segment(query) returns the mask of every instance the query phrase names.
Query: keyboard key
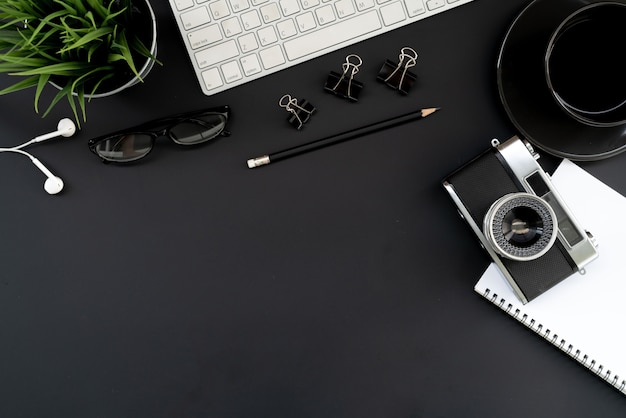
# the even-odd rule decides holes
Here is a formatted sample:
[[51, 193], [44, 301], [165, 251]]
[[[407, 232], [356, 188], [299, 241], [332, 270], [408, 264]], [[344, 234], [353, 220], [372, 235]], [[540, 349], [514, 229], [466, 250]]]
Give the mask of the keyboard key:
[[300, 8], [297, 0], [279, 0], [280, 5], [282, 12], [284, 16], [289, 16], [299, 12]]
[[241, 62], [244, 73], [247, 77], [261, 72], [262, 70], [261, 65], [258, 58], [255, 54], [253, 54], [241, 58], [240, 62]]
[[238, 17], [232, 17], [222, 21], [221, 23], [225, 36], [229, 37], [240, 34], [242, 30]]
[[298, 28], [299, 28], [301, 32], [305, 32], [317, 27], [317, 23], [314, 16], [312, 12], [307, 12], [303, 14], [296, 17], [296, 20], [298, 24]]
[[214, 19], [220, 19], [226, 17], [230, 15], [230, 10], [226, 1], [227, 0], [218, 0], [209, 4], [209, 8]]
[[374, 0], [356, 0], [356, 6], [359, 11], [362, 11], [371, 8], [375, 6], [375, 4]]
[[331, 23], [336, 20], [332, 5], [326, 5], [315, 10], [316, 15], [318, 21], [320, 25], [323, 25]]
[[180, 15], [183, 25], [186, 30], [192, 29], [207, 23], [211, 21], [211, 19], [208, 10], [204, 6], [197, 9], [191, 10]]
[[288, 38], [297, 34], [297, 30], [293, 20], [292, 19], [288, 19], [277, 23], [277, 28], [280, 38], [284, 39]]
[[320, 0], [302, 0], [302, 6], [304, 10], [309, 9], [313, 7], [317, 6], [320, 4]]
[[412, 17], [416, 16], [425, 12], [426, 11], [422, 0], [404, 0], [407, 11], [409, 16]]
[[202, 78], [207, 90], [212, 90], [222, 86], [224, 84], [222, 79], [217, 68], [212, 68], [202, 72]]
[[221, 65], [222, 72], [224, 76], [224, 78], [227, 83], [231, 83], [240, 80], [243, 76], [240, 68], [237, 61], [232, 61], [225, 64]]
[[285, 59], [282, 51], [279, 45], [275, 45], [267, 49], [260, 51], [259, 54], [262, 62], [265, 69], [270, 69], [285, 63]]
[[277, 3], [270, 3], [265, 5], [260, 8], [261, 15], [265, 23], [269, 23], [281, 19], [281, 13]]
[[246, 10], [250, 7], [250, 3], [246, 0], [229, 0], [232, 9], [234, 13], [237, 13]]
[[360, 15], [343, 20], [333, 25], [325, 27], [315, 31], [304, 34], [299, 37], [285, 41], [284, 46], [286, 54], [289, 60], [295, 60], [328, 48], [354, 39], [382, 28], [376, 10], [372, 10]]
[[407, 19], [401, 2], [396, 2], [381, 7], [380, 10], [383, 21], [386, 26], [389, 26]]
[[188, 8], [192, 7], [194, 5], [194, 1], [192, 0], [176, 0], [175, 3], [178, 10], [181, 11]]
[[343, 18], [354, 14], [355, 13], [355, 9], [352, 0], [339, 0], [335, 2], [335, 7], [337, 14], [338, 18]]
[[230, 40], [220, 44], [216, 45], [197, 52], [195, 54], [196, 61], [200, 69], [201, 68], [205, 68], [222, 61], [236, 57], [240, 53], [234, 40]]
[[254, 34], [255, 33], [247, 33], [238, 38], [239, 45], [243, 53], [247, 53], [252, 51], [258, 49], [258, 43]]
[[241, 17], [241, 18], [244, 28], [247, 30], [253, 29], [258, 27], [261, 26], [261, 21], [258, 14], [256, 10], [250, 10], [252, 11], [244, 12]]
[[277, 35], [273, 26], [268, 26], [260, 29], [257, 33], [261, 46], [265, 46], [269, 45], [278, 41]]
[[188, 34], [188, 38], [192, 49], [196, 49], [216, 42], [222, 39], [221, 32], [218, 25], [214, 24], [195, 31]]
[[426, 3], [429, 10], [432, 10], [445, 6], [445, 0], [428, 0]]

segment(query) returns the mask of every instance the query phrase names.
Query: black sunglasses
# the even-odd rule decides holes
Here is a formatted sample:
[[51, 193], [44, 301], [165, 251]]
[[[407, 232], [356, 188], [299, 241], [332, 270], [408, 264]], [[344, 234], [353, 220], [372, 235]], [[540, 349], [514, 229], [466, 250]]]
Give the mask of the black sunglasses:
[[89, 140], [88, 145], [91, 151], [100, 157], [103, 162], [125, 163], [134, 162], [148, 155], [153, 148], [157, 137], [168, 136], [174, 143], [187, 146], [201, 144], [221, 136], [229, 136], [230, 132], [226, 128], [230, 113], [230, 108], [226, 106], [206, 110], [186, 113], [159, 119], [97, 138]]

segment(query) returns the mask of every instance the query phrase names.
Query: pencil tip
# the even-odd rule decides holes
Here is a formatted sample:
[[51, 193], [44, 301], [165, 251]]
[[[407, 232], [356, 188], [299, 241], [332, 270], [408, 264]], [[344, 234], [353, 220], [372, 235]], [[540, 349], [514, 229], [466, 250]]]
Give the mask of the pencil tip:
[[437, 108], [428, 108], [422, 109], [421, 114], [422, 112], [422, 117], [425, 117], [441, 109], [440, 107], [435, 107]]

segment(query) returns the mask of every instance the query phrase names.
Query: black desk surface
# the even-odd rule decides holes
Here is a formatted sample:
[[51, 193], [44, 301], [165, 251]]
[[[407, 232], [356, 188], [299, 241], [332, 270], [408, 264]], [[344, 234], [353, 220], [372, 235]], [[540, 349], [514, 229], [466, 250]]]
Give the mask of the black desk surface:
[[[71, 139], [56, 139], [28, 149], [67, 183], [62, 195], [50, 196], [42, 190], [44, 176], [22, 156], [2, 154], [0, 168], [0, 417], [130, 417], [623, 417], [626, 411], [624, 396], [475, 294], [472, 286], [489, 263], [439, 183], [444, 176], [487, 147], [491, 138], [505, 139], [516, 133], [499, 103], [495, 81], [495, 57], [505, 29], [527, 1], [481, 0], [212, 97], [203, 96], [195, 81], [166, 1], [154, 1], [160, 30], [159, 56], [165, 65], [154, 69], [143, 84], [119, 95], [91, 102], [82, 131]], [[163, 115], [225, 104], [232, 106], [231, 137], [189, 151], [163, 140], [144, 163], [127, 167], [104, 165], [87, 149], [87, 139]], [[258, 169], [247, 169], [246, 159], [430, 105], [443, 109], [427, 119]], [[44, 120], [32, 111], [32, 91], [0, 97], [1, 146], [15, 145], [52, 129], [69, 110], [62, 105]], [[405, 98], [373, 80], [381, 64], [408, 44], [419, 52], [419, 85]], [[365, 62], [358, 75], [366, 87], [355, 105], [325, 93], [322, 87], [329, 70], [337, 71], [348, 53], [358, 53]], [[320, 110], [300, 133], [287, 124], [285, 111], [276, 104], [283, 93], [310, 100]], [[581, 165], [621, 193], [626, 193], [625, 156]], [[623, 344], [607, 334], [607, 344]]]

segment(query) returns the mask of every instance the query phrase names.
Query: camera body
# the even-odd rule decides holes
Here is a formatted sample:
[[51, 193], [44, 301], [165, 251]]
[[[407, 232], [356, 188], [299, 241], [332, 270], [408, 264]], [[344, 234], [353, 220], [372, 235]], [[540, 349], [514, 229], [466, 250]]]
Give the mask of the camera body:
[[492, 147], [450, 175], [443, 181], [443, 185], [456, 205], [461, 216], [469, 225], [478, 238], [482, 246], [489, 254], [522, 303], [527, 303], [576, 272], [584, 274], [584, 267], [598, 256], [596, 244], [591, 234], [582, 228], [552, 184], [549, 176], [536, 161], [539, 157], [530, 144], [514, 136], [502, 144], [496, 139], [492, 140]]

